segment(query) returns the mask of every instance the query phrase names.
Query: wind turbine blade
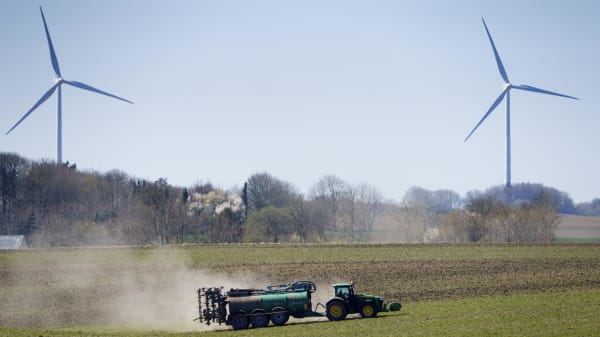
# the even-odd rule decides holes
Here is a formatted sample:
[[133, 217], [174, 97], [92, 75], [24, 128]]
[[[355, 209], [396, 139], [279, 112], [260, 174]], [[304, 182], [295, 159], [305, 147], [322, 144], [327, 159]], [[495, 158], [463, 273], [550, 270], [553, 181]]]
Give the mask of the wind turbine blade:
[[507, 75], [500, 57], [493, 40], [486, 24], [483, 18], [482, 17], [482, 21], [484, 25], [486, 32], [491, 44], [499, 71], [505, 83], [510, 83], [510, 82]]
[[80, 82], [74, 81], [66, 81], [65, 79], [64, 83], [65, 83], [78, 88], [90, 91], [104, 95], [120, 100], [133, 104], [133, 102], [128, 100], [109, 93], [90, 86], [86, 84]]
[[522, 90], [540, 93], [557, 96], [568, 98], [572, 99], [579, 100], [579, 98], [554, 92], [534, 87], [527, 85], [514, 85], [513, 88]]
[[505, 96], [509, 89], [510, 88], [505, 88], [502, 92], [497, 98], [482, 118], [473, 129], [465, 139], [464, 142], [466, 142], [476, 130], [484, 121], [491, 113], [501, 102]]
[[40, 10], [44, 25], [46, 35], [50, 52], [50, 55], [52, 64], [55, 74], [57, 77], [61, 77], [61, 74], [58, 62], [51, 39], [49, 32], [44, 15], [43, 11], [41, 6], [40, 5]]
[[14, 129], [24, 120], [38, 107], [43, 103], [53, 94], [56, 89], [60, 84], [60, 82], [52, 86], [26, 113], [6, 134], [7, 135]]

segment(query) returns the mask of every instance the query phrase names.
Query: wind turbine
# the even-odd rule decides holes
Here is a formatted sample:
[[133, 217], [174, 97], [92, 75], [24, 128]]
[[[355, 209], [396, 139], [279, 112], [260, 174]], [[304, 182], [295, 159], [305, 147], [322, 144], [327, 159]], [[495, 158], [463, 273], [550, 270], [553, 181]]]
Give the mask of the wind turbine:
[[65, 84], [85, 90], [93, 92], [107, 96], [133, 104], [133, 102], [93, 87], [84, 83], [73, 81], [68, 81], [62, 78], [59, 65], [46, 22], [43, 11], [40, 5], [40, 10], [44, 26], [48, 44], [52, 66], [55, 74], [54, 82], [52, 86], [21, 118], [6, 134], [7, 135], [12, 131], [32, 113], [37, 108], [49, 98], [57, 90], [58, 102], [57, 120], [58, 124], [57, 131], [57, 163], [62, 163], [62, 123], [61, 100], [61, 86]]
[[510, 82], [500, 57], [484, 19], [482, 17], [482, 21], [493, 50], [498, 69], [504, 82], [503, 90], [484, 115], [465, 139], [464, 142], [466, 142], [476, 130], [484, 121], [498, 106], [505, 97], [506, 99], [506, 186], [511, 187], [511, 152], [510, 129], [510, 90], [515, 89], [539, 93], [563, 97], [579, 100], [578, 98], [542, 89], [527, 85], [515, 85]]

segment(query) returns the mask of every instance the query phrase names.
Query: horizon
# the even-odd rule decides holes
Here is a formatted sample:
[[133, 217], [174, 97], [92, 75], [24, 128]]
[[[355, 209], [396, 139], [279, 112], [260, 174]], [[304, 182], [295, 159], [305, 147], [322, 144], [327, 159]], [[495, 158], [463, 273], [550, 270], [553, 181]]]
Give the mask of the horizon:
[[[102, 96], [70, 88], [63, 90], [63, 157], [83, 170], [106, 172], [117, 168], [134, 177], [153, 181], [163, 177], [178, 187], [207, 181], [224, 190], [239, 186], [253, 173], [266, 172], [291, 183], [305, 193], [322, 175], [333, 174], [355, 185], [363, 181], [376, 187], [387, 197], [399, 202], [410, 187], [417, 186], [431, 190], [450, 189], [464, 196], [468, 191], [484, 189], [504, 183], [504, 102], [493, 112], [466, 144], [462, 141], [500, 92], [502, 82], [480, 17], [484, 17], [511, 81], [579, 97], [581, 101], [521, 92], [511, 94], [513, 184], [524, 182], [539, 183], [566, 192], [577, 204], [600, 197], [600, 181], [594, 174], [600, 170], [600, 159], [592, 152], [599, 147], [598, 83], [600, 49], [591, 42], [600, 32], [600, 25], [594, 16], [600, 5], [594, 2], [536, 4], [513, 1], [497, 3], [459, 1], [451, 4], [438, 1], [396, 3], [392, 1], [318, 2], [204, 2], [182, 1], [176, 3], [125, 1], [120, 3], [21, 1], [0, 3], [2, 69], [6, 80], [0, 84], [0, 128], [7, 130], [50, 88], [53, 71], [38, 5], [42, 6], [64, 78], [83, 82], [136, 102], [133, 106]], [[13, 152], [31, 160], [56, 159], [56, 97], [51, 97], [3, 140], [1, 152]]]
[[[67, 161], [60, 164], [62, 165], [75, 168], [75, 170], [84, 174], [97, 174], [104, 175], [114, 171], [124, 174], [129, 181], [137, 181], [144, 180], [151, 183], [164, 179], [166, 183], [174, 188], [181, 189], [191, 189], [197, 186], [209, 185], [215, 190], [220, 190], [226, 193], [239, 193], [244, 185], [253, 174], [267, 174], [286, 183], [288, 183], [299, 192], [301, 193], [304, 198], [310, 199], [310, 188], [306, 191], [300, 190], [298, 186], [293, 182], [285, 180], [273, 175], [269, 172], [254, 172], [251, 176], [247, 177], [238, 185], [225, 187], [214, 184], [209, 180], [201, 181], [188, 185], [184, 185], [172, 184], [166, 177], [160, 177], [154, 180], [150, 180], [132, 175], [125, 171], [116, 169], [105, 171], [98, 171], [87, 169], [81, 169], [77, 167], [77, 163], [72, 163]], [[489, 186], [479, 189], [470, 190], [463, 194], [457, 191], [442, 188], [435, 190], [424, 189], [428, 192], [437, 192], [448, 191], [457, 193], [462, 201], [467, 201], [470, 193], [491, 193], [497, 196], [498, 188], [507, 188], [506, 184], [498, 184]], [[600, 197], [596, 197], [590, 200], [586, 200], [578, 202], [573, 199], [568, 192], [556, 188], [539, 182], [518, 182], [507, 187], [510, 188], [521, 188], [521, 185], [540, 185], [545, 188], [554, 189], [561, 193], [566, 193], [575, 206], [585, 203], [590, 203], [596, 200], [600, 200]], [[383, 194], [383, 203], [388, 204], [398, 204], [403, 202], [404, 197], [400, 199], [395, 199]], [[23, 157], [16, 153], [9, 153], [17, 155], [26, 160], [39, 163], [49, 163], [53, 165], [58, 165], [56, 161], [50, 159], [34, 160]], [[404, 195], [409, 192], [412, 188], [425, 189], [422, 186], [413, 185], [406, 190]], [[358, 185], [347, 181], [341, 177], [338, 177], [345, 183], [349, 184], [355, 189]], [[317, 180], [323, 177], [318, 177]]]

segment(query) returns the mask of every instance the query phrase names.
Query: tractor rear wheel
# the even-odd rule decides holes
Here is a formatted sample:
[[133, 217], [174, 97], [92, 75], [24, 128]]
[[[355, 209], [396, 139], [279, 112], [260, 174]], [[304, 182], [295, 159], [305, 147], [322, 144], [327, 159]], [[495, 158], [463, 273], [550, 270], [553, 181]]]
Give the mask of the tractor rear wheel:
[[331, 321], [337, 321], [342, 320], [346, 317], [347, 313], [346, 305], [341, 301], [339, 300], [333, 300], [327, 304], [326, 309], [326, 314], [327, 318]]
[[233, 315], [230, 320], [232, 326], [234, 330], [246, 329], [249, 325], [249, 321], [245, 314], [241, 313], [239, 313]]
[[364, 318], [369, 318], [374, 317], [377, 315], [378, 311], [374, 304], [372, 303], [364, 303], [360, 309], [360, 315]]
[[288, 313], [285, 309], [281, 308], [275, 308], [271, 314], [270, 317], [271, 320], [275, 326], [279, 326], [283, 325], [287, 322], [289, 318], [289, 314]]

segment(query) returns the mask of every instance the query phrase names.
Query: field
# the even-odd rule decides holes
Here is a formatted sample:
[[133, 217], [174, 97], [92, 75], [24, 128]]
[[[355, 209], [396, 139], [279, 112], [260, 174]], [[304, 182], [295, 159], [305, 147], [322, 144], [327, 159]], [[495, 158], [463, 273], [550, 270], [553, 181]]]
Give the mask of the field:
[[[158, 248], [105, 248], [37, 250], [0, 253], [0, 274], [2, 306], [0, 313], [0, 336], [177, 336], [307, 336], [373, 336], [401, 334], [405, 336], [479, 336], [484, 335], [591, 336], [600, 333], [600, 244], [554, 244], [549, 245], [231, 245]], [[341, 322], [314, 320], [296, 320], [284, 326], [234, 332], [223, 326], [207, 327], [192, 321], [198, 315], [195, 291], [202, 286], [235, 287], [285, 283], [295, 279], [313, 279], [318, 285], [317, 301], [327, 301], [330, 283], [353, 280], [358, 291], [384, 295], [388, 299], [401, 300], [403, 307], [402, 312], [386, 314], [374, 319], [351, 319]]]
[[555, 236], [558, 241], [569, 242], [600, 242], [600, 217], [592, 216], [560, 215], [560, 222], [555, 232]]

